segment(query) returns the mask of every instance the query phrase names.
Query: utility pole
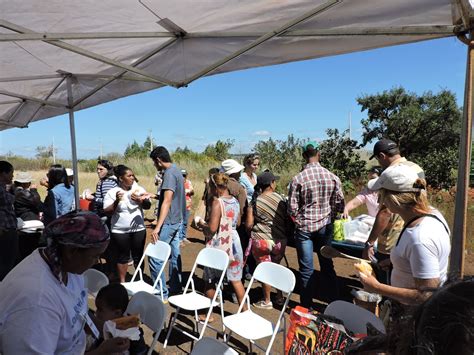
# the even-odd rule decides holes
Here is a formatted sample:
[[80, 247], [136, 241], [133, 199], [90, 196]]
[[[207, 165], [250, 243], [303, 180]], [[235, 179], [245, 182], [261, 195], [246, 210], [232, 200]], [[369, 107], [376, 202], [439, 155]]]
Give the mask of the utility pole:
[[153, 140], [152, 135], [152, 131], [150, 128], [149, 133], [150, 149], [150, 154], [153, 150]]
[[54, 137], [53, 135], [52, 142], [52, 152], [53, 160], [53, 164], [56, 164], [56, 159], [55, 144]]
[[351, 139], [352, 124], [351, 123], [351, 111], [349, 111], [349, 139]]

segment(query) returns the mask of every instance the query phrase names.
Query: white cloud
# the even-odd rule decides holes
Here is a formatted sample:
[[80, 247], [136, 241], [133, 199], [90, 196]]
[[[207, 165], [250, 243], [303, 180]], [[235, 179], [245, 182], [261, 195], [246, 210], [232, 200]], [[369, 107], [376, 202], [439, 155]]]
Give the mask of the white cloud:
[[251, 134], [254, 136], [269, 136], [272, 134], [269, 131], [265, 130], [259, 130], [261, 131], [256, 131]]

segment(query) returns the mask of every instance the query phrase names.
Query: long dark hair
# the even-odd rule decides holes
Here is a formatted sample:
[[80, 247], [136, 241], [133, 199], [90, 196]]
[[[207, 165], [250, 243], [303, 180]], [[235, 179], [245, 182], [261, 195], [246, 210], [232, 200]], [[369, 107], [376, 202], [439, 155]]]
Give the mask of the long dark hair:
[[67, 175], [66, 170], [62, 165], [58, 164], [53, 164], [50, 168], [48, 172], [48, 183], [49, 189], [51, 189], [55, 187], [55, 186], [59, 184], [64, 183], [65, 187], [69, 189], [70, 188], [70, 184], [67, 178]]

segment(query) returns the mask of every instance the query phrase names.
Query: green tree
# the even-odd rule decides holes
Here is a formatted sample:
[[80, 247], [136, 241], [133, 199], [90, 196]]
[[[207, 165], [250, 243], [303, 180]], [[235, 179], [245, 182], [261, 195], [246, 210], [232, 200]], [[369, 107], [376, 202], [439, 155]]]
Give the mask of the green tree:
[[138, 143], [137, 143], [135, 139], [132, 144], [128, 144], [126, 150], [125, 148], [124, 156], [126, 159], [131, 158], [143, 158], [146, 152], [143, 149]]
[[400, 87], [374, 95], [364, 95], [356, 99], [362, 111], [367, 111], [367, 117], [361, 121], [363, 128], [363, 145], [377, 140], [383, 137], [391, 139], [398, 143], [402, 155], [419, 164], [424, 168], [428, 184], [436, 188], [447, 188], [454, 185], [458, 158], [458, 150], [460, 139], [461, 119], [462, 115], [461, 110], [457, 105], [455, 94], [448, 90], [442, 90], [437, 95], [429, 91], [420, 96], [415, 93], [407, 92], [404, 88]]
[[[354, 140], [349, 138], [348, 132], [346, 129], [341, 135], [338, 129], [329, 129], [325, 131], [328, 137], [320, 143], [321, 161], [321, 165], [338, 176], [342, 182], [348, 184], [352, 181], [358, 179], [362, 176], [365, 176], [365, 167], [366, 163], [361, 158], [357, 150], [361, 146]], [[351, 186], [345, 186], [347, 191]]]
[[203, 154], [219, 162], [229, 158], [230, 156], [229, 150], [232, 148], [234, 144], [234, 140], [226, 139], [228, 140], [224, 141], [218, 140], [213, 146], [212, 144], [207, 146], [204, 150]]
[[267, 168], [273, 172], [279, 172], [279, 173], [292, 170], [298, 171], [302, 163], [301, 146], [304, 142], [292, 135], [288, 135], [287, 140], [274, 140], [271, 138], [265, 141], [258, 141], [252, 150], [259, 153], [261, 160], [261, 164], [263, 168]]
[[57, 148], [56, 148], [52, 145], [48, 145], [50, 146], [38, 146], [35, 148], [36, 152], [36, 157], [40, 159], [44, 159], [51, 158], [57, 153]]

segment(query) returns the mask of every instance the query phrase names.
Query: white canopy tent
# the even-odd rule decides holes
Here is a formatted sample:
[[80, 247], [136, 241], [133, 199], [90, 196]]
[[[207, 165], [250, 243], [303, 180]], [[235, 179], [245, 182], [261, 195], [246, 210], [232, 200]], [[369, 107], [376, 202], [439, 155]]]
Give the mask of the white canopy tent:
[[[260, 66], [314, 58], [450, 36], [469, 38], [473, 13], [472, 4], [467, 0], [308, 0], [199, 1], [187, 0], [113, 0], [91, 1], [52, 0], [44, 1], [24, 0], [20, 1], [0, 0], [0, 130], [18, 127], [26, 127], [33, 122], [69, 112], [71, 128], [72, 160], [77, 175], [74, 123], [74, 111], [79, 110], [130, 95], [166, 86], [181, 88], [204, 76]], [[470, 157], [472, 110], [472, 48], [470, 39], [464, 39], [469, 44], [464, 127], [461, 149], [451, 270], [462, 275], [464, 243], [466, 231], [467, 187]]]

